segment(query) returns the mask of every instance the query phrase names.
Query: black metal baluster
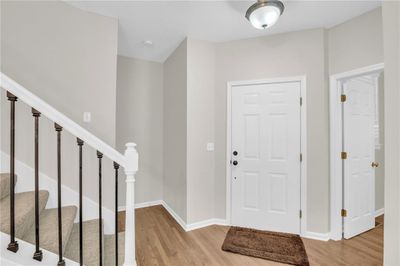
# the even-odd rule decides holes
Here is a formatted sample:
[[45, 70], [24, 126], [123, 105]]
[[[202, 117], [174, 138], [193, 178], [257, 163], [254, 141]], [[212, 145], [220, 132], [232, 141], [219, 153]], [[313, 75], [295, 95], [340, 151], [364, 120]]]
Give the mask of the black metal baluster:
[[65, 264], [62, 253], [62, 220], [61, 199], [61, 135], [62, 127], [55, 123], [55, 129], [57, 133], [57, 174], [58, 178], [57, 182], [58, 190], [58, 230], [59, 260], [57, 264], [59, 266], [64, 266]]
[[103, 155], [101, 152], [97, 151], [97, 156], [99, 160], [99, 265], [102, 266], [103, 257], [102, 254], [103, 253], [102, 248], [103, 245], [102, 240], [103, 237], [102, 232], [102, 159]]
[[82, 266], [83, 264], [83, 225], [82, 198], [82, 150], [84, 142], [78, 138], [77, 137], [77, 141], [79, 148], [79, 251], [80, 265]]
[[35, 154], [35, 249], [36, 247], [33, 257], [33, 259], [40, 261], [42, 261], [43, 254], [41, 250], [40, 249], [40, 243], [39, 216], [39, 117], [42, 114], [33, 108], [32, 109], [32, 114], [34, 118], [35, 122], [35, 130], [34, 128], [35, 140], [34, 148]]
[[10, 242], [8, 245], [7, 249], [15, 253], [17, 252], [19, 247], [17, 241], [15, 241], [15, 102], [17, 101], [17, 97], [7, 91], [7, 97], [11, 104], [10, 115]]
[[118, 266], [118, 174], [119, 164], [115, 162], [114, 161], [115, 177], [115, 265]]

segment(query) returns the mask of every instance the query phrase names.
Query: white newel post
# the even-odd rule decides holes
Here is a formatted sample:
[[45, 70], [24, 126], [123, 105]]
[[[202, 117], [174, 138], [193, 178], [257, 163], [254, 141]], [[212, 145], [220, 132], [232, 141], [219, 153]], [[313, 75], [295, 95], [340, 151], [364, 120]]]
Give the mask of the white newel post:
[[126, 146], [125, 154], [126, 165], [125, 169], [126, 179], [126, 209], [125, 232], [125, 251], [124, 266], [136, 266], [135, 249], [135, 203], [135, 175], [138, 169], [138, 154], [136, 148], [136, 144], [132, 143], [127, 143]]

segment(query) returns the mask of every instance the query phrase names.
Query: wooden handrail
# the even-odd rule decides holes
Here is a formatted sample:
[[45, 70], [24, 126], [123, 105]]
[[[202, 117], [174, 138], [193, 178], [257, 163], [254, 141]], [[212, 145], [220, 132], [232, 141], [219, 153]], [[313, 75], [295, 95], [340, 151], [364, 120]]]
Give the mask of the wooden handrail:
[[117, 163], [123, 167], [125, 167], [126, 163], [124, 155], [123, 155], [81, 126], [66, 116], [38, 97], [0, 71], [0, 85], [4, 90], [8, 91], [17, 97], [21, 101], [40, 112], [44, 116], [56, 123], [72, 134], [85, 142], [96, 150], [102, 153], [111, 160]]

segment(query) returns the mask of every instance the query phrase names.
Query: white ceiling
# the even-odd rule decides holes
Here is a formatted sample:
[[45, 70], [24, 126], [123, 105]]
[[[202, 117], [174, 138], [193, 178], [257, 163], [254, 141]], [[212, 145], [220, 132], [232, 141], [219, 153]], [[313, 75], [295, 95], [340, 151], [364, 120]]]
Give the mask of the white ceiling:
[[[266, 30], [258, 30], [253, 28], [244, 17], [245, 11], [255, 1], [170, 1], [166, 0], [160, 1], [76, 1], [66, 0], [71, 4], [82, 9], [107, 16], [118, 18], [119, 22], [119, 41], [118, 54], [126, 56], [161, 62], [165, 60], [186, 36], [197, 39], [218, 42], [256, 37], [285, 32], [324, 27], [329, 28], [373, 9], [381, 5], [381, 1], [285, 1], [285, 11], [275, 26]], [[147, 47], [142, 43], [147, 40], [153, 41], [153, 47]]]

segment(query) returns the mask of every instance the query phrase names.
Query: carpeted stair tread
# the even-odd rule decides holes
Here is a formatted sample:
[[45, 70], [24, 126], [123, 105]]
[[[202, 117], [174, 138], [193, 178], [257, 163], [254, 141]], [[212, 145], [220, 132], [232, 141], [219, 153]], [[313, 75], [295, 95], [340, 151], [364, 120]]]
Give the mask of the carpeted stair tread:
[[[46, 209], [41, 212], [40, 217], [40, 247], [44, 249], [52, 252], [58, 254], [58, 208], [52, 209]], [[63, 250], [64, 251], [72, 231], [77, 210], [77, 206], [67, 206], [62, 208], [62, 228]], [[35, 243], [35, 225], [33, 225], [28, 232], [22, 239], [33, 244]]]
[[[10, 174], [6, 173], [0, 173], [0, 199], [2, 199], [8, 196], [10, 191]], [[15, 184], [17, 181], [17, 175], [15, 175]]]
[[[21, 238], [27, 233], [34, 223], [34, 218], [35, 202], [34, 197], [35, 193], [33, 191], [29, 192], [15, 193], [15, 219], [16, 237]], [[9, 213], [10, 201], [10, 197], [8, 196], [0, 200], [0, 211], [1, 215], [0, 220], [0, 230], [8, 235], [10, 232], [10, 217]], [[39, 212], [41, 212], [45, 207], [49, 196], [49, 192], [44, 190], [39, 190]]]
[[[84, 265], [89, 266], [99, 266], [99, 222], [97, 219], [83, 222], [83, 261]], [[69, 240], [66, 247], [65, 252], [65, 257], [74, 261], [79, 262], [79, 224], [75, 223]]]
[[[115, 265], [115, 236], [113, 235], [105, 235], [104, 238], [104, 248], [105, 252], [104, 261], [104, 265]], [[122, 232], [118, 234], [118, 248], [119, 254], [118, 261], [118, 265], [123, 265], [124, 259], [124, 254], [125, 244], [124, 246], [125, 240], [125, 234], [126, 233]]]

